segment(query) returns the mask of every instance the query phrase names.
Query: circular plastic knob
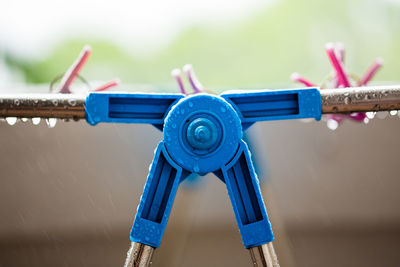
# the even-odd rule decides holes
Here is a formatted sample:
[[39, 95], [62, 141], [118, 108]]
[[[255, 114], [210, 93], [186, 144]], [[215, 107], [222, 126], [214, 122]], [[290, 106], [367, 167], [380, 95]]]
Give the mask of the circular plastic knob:
[[193, 148], [201, 150], [207, 150], [216, 144], [217, 139], [218, 135], [216, 125], [211, 121], [205, 118], [198, 118], [189, 124], [187, 131], [187, 139], [189, 143]]
[[242, 129], [240, 119], [238, 115], [231, 105], [224, 99], [218, 96], [206, 94], [198, 94], [181, 99], [169, 112], [165, 119], [163, 134], [163, 140], [169, 155], [180, 166], [189, 171], [201, 174], [205, 174], [219, 169], [232, 159], [238, 148], [240, 140], [242, 136]]

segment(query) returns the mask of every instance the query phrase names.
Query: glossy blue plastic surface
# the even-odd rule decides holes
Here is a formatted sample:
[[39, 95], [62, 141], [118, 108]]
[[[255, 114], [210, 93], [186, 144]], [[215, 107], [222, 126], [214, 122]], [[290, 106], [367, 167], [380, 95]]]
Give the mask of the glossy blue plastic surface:
[[[174, 106], [166, 117], [164, 126], [163, 137], [167, 151], [178, 165], [191, 172], [205, 174], [219, 169], [230, 159], [234, 156], [237, 150], [239, 142], [242, 136], [242, 131], [239, 118], [235, 110], [222, 98], [217, 96], [205, 94], [197, 94], [180, 100], [178, 104]], [[206, 126], [211, 136], [215, 137], [217, 141], [210, 147], [199, 148], [199, 144], [194, 146], [189, 139], [193, 139], [193, 132]], [[195, 127], [192, 131], [191, 126]]]
[[239, 113], [242, 124], [250, 124], [259, 121], [284, 120], [290, 119], [313, 118], [320, 121], [321, 115], [321, 96], [319, 90], [316, 88], [307, 88], [305, 89], [277, 90], [259, 91], [248, 92], [243, 91], [223, 93], [221, 97], [225, 98], [237, 111]]
[[190, 174], [174, 163], [167, 153], [163, 142], [161, 142], [156, 149], [155, 154], [140, 202], [131, 232], [131, 241], [138, 242], [154, 247], [159, 247], [160, 245], [162, 236], [165, 229], [172, 206], [176, 192], [181, 181]]
[[273, 235], [259, 187], [259, 182], [252, 163], [249, 150], [242, 138], [242, 132], [256, 122], [261, 121], [307, 118], [321, 119], [321, 97], [318, 89], [314, 88], [289, 90], [239, 91], [225, 93], [220, 96], [201, 94], [186, 96], [179, 94], [148, 94], [90, 93], [86, 102], [86, 119], [92, 125], [101, 122], [136, 123], [145, 123], [152, 124], [163, 131], [163, 141], [158, 145], [137, 212], [131, 233], [131, 240], [155, 247], [159, 247], [179, 184], [193, 173], [202, 175], [212, 172], [226, 184], [244, 246], [249, 248], [273, 241]]
[[270, 242], [274, 240], [273, 234], [261, 193], [258, 179], [253, 166], [248, 148], [244, 141], [241, 140], [239, 149], [234, 159], [227, 165], [222, 168], [222, 175], [226, 184], [233, 208], [238, 226], [241, 234], [244, 246], [248, 248], [261, 245]]
[[85, 103], [86, 107], [86, 119], [89, 124], [94, 125], [100, 122], [129, 123], [143, 123], [157, 125], [164, 123], [164, 118], [168, 111], [175, 102], [185, 96], [181, 94], [156, 94], [134, 93], [110, 93], [100, 92], [98, 93], [90, 93], [87, 98]]

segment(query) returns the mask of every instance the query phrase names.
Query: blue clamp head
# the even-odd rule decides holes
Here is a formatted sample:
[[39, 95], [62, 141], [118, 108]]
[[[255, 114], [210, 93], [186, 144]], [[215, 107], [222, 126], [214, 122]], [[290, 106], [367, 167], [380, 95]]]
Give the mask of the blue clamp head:
[[207, 94], [197, 94], [182, 99], [173, 107], [166, 117], [164, 126], [163, 137], [167, 151], [176, 163], [186, 170], [200, 174], [204, 174], [218, 170], [230, 159], [235, 155], [242, 136], [242, 130], [240, 120], [232, 106], [221, 97]]
[[203, 175], [212, 172], [226, 184], [244, 246], [250, 248], [273, 241], [273, 234], [261, 193], [258, 179], [253, 166], [247, 145], [242, 139], [242, 132], [256, 122], [262, 121], [308, 118], [321, 119], [321, 95], [317, 88], [289, 90], [236, 91], [224, 93], [219, 96], [208, 94], [199, 94], [188, 96], [181, 94], [152, 94], [90, 93], [86, 102], [86, 119], [92, 125], [101, 122], [134, 123], [149, 123], [163, 131], [163, 139], [156, 150], [131, 233], [131, 240], [155, 247], [160, 246], [162, 236], [166, 226], [176, 192], [180, 183], [192, 173]]

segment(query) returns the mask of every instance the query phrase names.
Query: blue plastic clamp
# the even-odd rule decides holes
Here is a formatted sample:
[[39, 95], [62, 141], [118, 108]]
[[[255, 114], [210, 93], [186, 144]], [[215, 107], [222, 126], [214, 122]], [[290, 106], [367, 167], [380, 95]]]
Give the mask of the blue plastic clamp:
[[90, 93], [86, 101], [86, 116], [88, 123], [94, 125], [100, 122], [135, 123], [145, 123], [152, 124], [163, 131], [163, 138], [156, 151], [134, 222], [130, 240], [155, 247], [159, 247], [179, 184], [191, 174], [196, 173], [202, 175], [212, 172], [226, 184], [244, 246], [250, 248], [273, 241], [273, 234], [261, 193], [257, 176], [252, 163], [249, 150], [242, 138], [243, 131], [258, 121], [309, 118], [321, 119], [321, 97], [318, 88], [307, 88], [290, 90], [237, 91], [225, 93], [220, 96], [205, 94], [186, 96], [180, 94]]

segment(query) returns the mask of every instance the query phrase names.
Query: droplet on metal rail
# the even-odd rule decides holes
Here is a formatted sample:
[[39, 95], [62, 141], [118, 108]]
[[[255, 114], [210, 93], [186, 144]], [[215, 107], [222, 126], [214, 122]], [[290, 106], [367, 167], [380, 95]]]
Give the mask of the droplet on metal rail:
[[366, 112], [366, 115], [368, 119], [373, 119], [375, 116], [375, 112]]
[[389, 113], [386, 111], [379, 111], [381, 112], [377, 112], [376, 116], [380, 119], [383, 119], [387, 117]]
[[20, 120], [24, 123], [28, 122], [28, 118], [21, 118]]
[[31, 119], [33, 124], [33, 125], [37, 125], [40, 124], [41, 118], [37, 117]]
[[7, 117], [6, 120], [9, 125], [15, 125], [17, 121], [17, 118], [15, 117]]
[[68, 101], [69, 105], [74, 106], [76, 105], [77, 101], [74, 99], [68, 99]]
[[47, 124], [49, 128], [54, 128], [56, 126], [57, 120], [56, 118], [47, 118], [46, 120], [46, 124]]
[[398, 114], [398, 111], [396, 110], [391, 110], [390, 113], [391, 116], [394, 116]]

